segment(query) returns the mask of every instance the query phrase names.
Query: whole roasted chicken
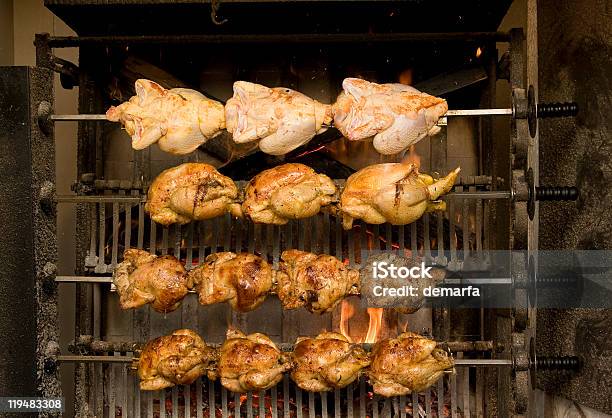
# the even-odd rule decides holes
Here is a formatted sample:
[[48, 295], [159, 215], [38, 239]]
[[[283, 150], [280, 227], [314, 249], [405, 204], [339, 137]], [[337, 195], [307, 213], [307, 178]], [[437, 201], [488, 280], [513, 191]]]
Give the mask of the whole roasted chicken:
[[446, 101], [419, 91], [412, 87], [401, 84], [379, 84], [356, 78], [347, 78], [342, 82], [343, 90], [333, 107], [334, 119], [334, 126], [341, 131], [344, 136], [350, 140], [363, 140], [373, 137], [373, 145], [378, 152], [385, 155], [394, 154], [406, 149], [426, 136], [436, 134], [440, 128], [436, 126], [438, 119], [444, 115], [448, 109]]
[[361, 371], [371, 363], [368, 355], [361, 346], [357, 345], [341, 334], [333, 332], [324, 332], [313, 338], [298, 338], [292, 354], [293, 366], [291, 377], [301, 389], [313, 392], [329, 391], [345, 387], [360, 377]]
[[113, 273], [113, 280], [120, 298], [120, 305], [122, 309], [136, 308], [150, 303], [154, 310], [163, 313], [174, 311], [179, 307], [182, 300], [188, 292], [186, 270], [177, 258], [169, 255], [158, 256], [139, 249], [129, 249], [124, 252], [124, 261], [117, 266]]
[[216, 359], [215, 351], [207, 346], [201, 337], [191, 330], [180, 329], [169, 335], [153, 339], [146, 344], [140, 354], [137, 366], [141, 390], [159, 390], [179, 384], [188, 385], [192, 383], [199, 377], [207, 374], [214, 379], [214, 366]]
[[132, 138], [132, 147], [136, 150], [141, 150], [157, 142], [159, 146], [163, 151], [179, 155], [190, 153], [210, 139], [220, 134], [225, 127], [224, 107], [221, 103], [207, 98], [197, 91], [183, 88], [165, 89], [155, 82], [144, 79], [140, 79], [135, 82], [136, 96], [118, 106], [113, 106], [108, 109], [106, 116], [108, 120], [122, 123], [126, 130]]
[[245, 199], [242, 205], [242, 212], [254, 222], [280, 225], [285, 224], [291, 219], [297, 219], [309, 217], [317, 214], [322, 207], [330, 204], [336, 191], [335, 183], [327, 176], [322, 174], [318, 174], [308, 166], [296, 163], [288, 163], [263, 171], [254, 177], [247, 185], [245, 191]]
[[249, 391], [267, 390], [280, 382], [283, 377], [283, 373], [290, 369], [291, 365], [288, 359], [266, 335], [258, 333], [251, 334], [247, 336], [238, 330], [228, 329], [227, 338], [220, 349], [220, 355], [217, 372], [223, 386], [230, 391], [242, 393]]
[[354, 219], [360, 219], [370, 224], [380, 224], [388, 222], [394, 225], [403, 225], [411, 223], [417, 220], [426, 212], [447, 209], [444, 201], [436, 200], [442, 195], [450, 191], [461, 168], [455, 169], [445, 177], [436, 181], [431, 176], [419, 173], [417, 166], [410, 163], [386, 163], [369, 166], [353, 174], [348, 178], [340, 199], [341, 210], [343, 215], [343, 225], [345, 229], [351, 229]]
[[203, 264], [192, 270], [188, 274], [188, 283], [190, 288], [194, 288], [199, 296], [199, 301], [202, 305], [206, 305], [228, 301], [234, 310], [245, 312], [255, 309], [262, 303], [272, 287], [273, 281], [273, 272], [269, 264], [262, 258], [252, 254], [242, 253], [222, 252], [209, 255]]
[[281, 256], [280, 269], [277, 273], [278, 288], [277, 293], [285, 309], [293, 309], [304, 307], [311, 312], [320, 314], [330, 311], [345, 297], [350, 294], [356, 294], [359, 290], [359, 271], [348, 268], [339, 260], [329, 255], [318, 255], [294, 249], [284, 251]]
[[406, 332], [396, 338], [386, 339], [375, 344], [371, 352], [372, 361], [368, 372], [369, 378], [375, 393], [387, 397], [404, 395], [414, 392], [419, 392], [434, 384], [443, 374], [445, 370], [452, 369], [454, 365], [453, 358], [443, 350], [436, 347], [436, 342], [414, 333]]
[[225, 108], [225, 114], [227, 130], [231, 133], [236, 143], [244, 143], [258, 141], [260, 150], [270, 155], [283, 155], [310, 141], [316, 135], [325, 131], [332, 120], [331, 111], [331, 106], [323, 104], [296, 91], [284, 87], [270, 88], [261, 85], [243, 81], [238, 81], [233, 84], [234, 96], [227, 101]]
[[229, 178], [219, 173], [213, 166], [203, 163], [185, 163], [178, 166], [165, 170], [156, 177], [149, 188], [145, 210], [149, 212], [152, 220], [166, 226], [175, 223], [184, 224], [194, 220], [203, 220], [213, 218], [231, 212], [238, 216], [241, 214], [239, 205], [236, 201], [238, 194], [238, 190], [234, 182]]

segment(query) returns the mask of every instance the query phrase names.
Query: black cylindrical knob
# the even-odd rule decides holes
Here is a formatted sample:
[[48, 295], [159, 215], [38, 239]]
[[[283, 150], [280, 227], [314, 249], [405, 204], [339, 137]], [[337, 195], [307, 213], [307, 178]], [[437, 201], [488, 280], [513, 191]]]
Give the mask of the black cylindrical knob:
[[541, 201], [574, 201], [578, 199], [579, 193], [578, 189], [576, 187], [556, 186], [550, 186], [548, 187], [545, 186], [541, 187], [536, 187], [536, 200]]
[[536, 363], [535, 365], [538, 370], [577, 370], [580, 368], [581, 364], [579, 357], [575, 356], [564, 356], [550, 357], [538, 356], [536, 359]]
[[540, 118], [565, 117], [576, 116], [578, 112], [578, 107], [577, 103], [573, 102], [566, 102], [564, 103], [542, 103], [537, 106], [537, 117]]

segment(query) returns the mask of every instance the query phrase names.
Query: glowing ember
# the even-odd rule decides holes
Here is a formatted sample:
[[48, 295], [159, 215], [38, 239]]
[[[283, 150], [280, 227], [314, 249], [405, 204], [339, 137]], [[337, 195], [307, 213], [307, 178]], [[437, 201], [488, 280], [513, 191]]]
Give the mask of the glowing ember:
[[369, 324], [368, 331], [365, 338], [365, 343], [375, 343], [378, 339], [382, 326], [383, 308], [368, 308], [367, 310], [370, 319]]

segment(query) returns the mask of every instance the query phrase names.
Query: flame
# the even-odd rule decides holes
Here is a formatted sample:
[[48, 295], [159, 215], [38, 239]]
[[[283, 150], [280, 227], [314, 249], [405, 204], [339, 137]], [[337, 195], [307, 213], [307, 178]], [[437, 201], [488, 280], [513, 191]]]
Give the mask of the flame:
[[476, 58], [479, 58], [482, 54], [482, 49], [479, 47], [478, 47], [475, 54]]
[[369, 324], [368, 331], [365, 338], [365, 343], [375, 343], [378, 339], [382, 326], [382, 320], [384, 309], [382, 308], [366, 308], [369, 316]]
[[351, 338], [348, 331], [348, 322], [350, 318], [354, 316], [355, 310], [353, 306], [347, 299], [343, 299], [341, 305], [340, 328], [340, 333], [350, 340]]
[[417, 169], [420, 168], [421, 164], [421, 158], [416, 152], [415, 145], [411, 145], [408, 154], [403, 158], [402, 163], [405, 164], [412, 164], [416, 165]]

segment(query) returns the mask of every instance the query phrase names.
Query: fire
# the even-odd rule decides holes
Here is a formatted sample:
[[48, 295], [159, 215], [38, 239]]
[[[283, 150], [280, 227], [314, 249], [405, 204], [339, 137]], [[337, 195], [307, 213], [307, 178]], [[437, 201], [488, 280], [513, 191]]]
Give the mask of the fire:
[[415, 149], [415, 145], [411, 145], [408, 153], [404, 158], [402, 161], [403, 164], [412, 164], [416, 165], [417, 169], [420, 168], [421, 164], [421, 157], [417, 154]]
[[383, 308], [366, 308], [369, 316], [369, 324], [368, 331], [365, 338], [365, 343], [375, 343], [378, 339], [382, 326]]
[[476, 51], [475, 55], [478, 59], [482, 54], [482, 50], [479, 46]]
[[348, 331], [348, 322], [350, 318], [354, 316], [355, 310], [352, 304], [348, 300], [344, 299], [341, 303], [340, 333], [346, 337], [346, 338], [351, 339], [350, 335]]

